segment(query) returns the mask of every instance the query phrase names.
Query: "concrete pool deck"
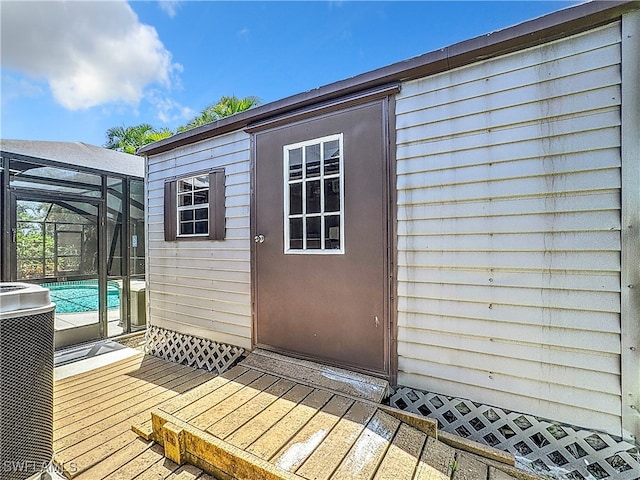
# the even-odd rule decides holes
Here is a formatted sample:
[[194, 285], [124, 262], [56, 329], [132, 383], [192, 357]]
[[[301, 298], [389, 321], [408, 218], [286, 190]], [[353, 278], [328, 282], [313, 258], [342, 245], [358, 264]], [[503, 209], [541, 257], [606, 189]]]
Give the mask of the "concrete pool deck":
[[[55, 330], [59, 331], [82, 326], [98, 323], [98, 311], [87, 311], [89, 312], [69, 313], [60, 313], [56, 312], [55, 317]], [[110, 337], [120, 335], [124, 332], [123, 328], [120, 324], [120, 309], [110, 309], [108, 312], [108, 323], [107, 336]]]

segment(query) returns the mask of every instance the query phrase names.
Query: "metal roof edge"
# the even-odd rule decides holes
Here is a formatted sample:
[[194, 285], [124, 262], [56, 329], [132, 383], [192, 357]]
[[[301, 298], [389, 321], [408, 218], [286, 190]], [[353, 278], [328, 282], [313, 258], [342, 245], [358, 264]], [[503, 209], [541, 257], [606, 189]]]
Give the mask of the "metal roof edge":
[[435, 74], [572, 35], [606, 24], [620, 17], [625, 12], [640, 8], [640, 0], [594, 1], [565, 8], [519, 24], [473, 38], [374, 70], [256, 107], [141, 147], [136, 153], [148, 156], [157, 154], [239, 129], [319, 103], [328, 101], [364, 90], [371, 89], [394, 82], [406, 81]]

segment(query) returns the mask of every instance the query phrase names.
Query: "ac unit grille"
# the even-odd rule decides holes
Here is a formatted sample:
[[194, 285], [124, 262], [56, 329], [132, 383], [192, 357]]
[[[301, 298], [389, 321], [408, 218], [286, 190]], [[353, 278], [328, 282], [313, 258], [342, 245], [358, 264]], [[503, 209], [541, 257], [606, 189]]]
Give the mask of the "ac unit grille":
[[49, 463], [52, 457], [53, 429], [53, 357], [54, 313], [53, 306], [50, 312], [0, 319], [0, 478], [10, 480], [21, 480], [32, 476]]

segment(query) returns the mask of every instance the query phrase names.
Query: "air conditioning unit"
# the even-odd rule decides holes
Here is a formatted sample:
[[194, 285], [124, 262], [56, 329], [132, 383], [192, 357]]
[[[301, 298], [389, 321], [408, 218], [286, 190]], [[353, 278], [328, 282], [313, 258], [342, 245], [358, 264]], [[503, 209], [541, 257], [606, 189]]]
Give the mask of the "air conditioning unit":
[[39, 477], [41, 471], [47, 468], [52, 458], [53, 450], [53, 370], [54, 348], [54, 314], [55, 306], [50, 299], [49, 290], [39, 286], [23, 283], [0, 283], [0, 478], [8, 480], [20, 480]]
[[146, 325], [146, 287], [144, 281], [131, 281], [130, 286], [130, 301], [131, 325], [135, 327], [142, 327]]

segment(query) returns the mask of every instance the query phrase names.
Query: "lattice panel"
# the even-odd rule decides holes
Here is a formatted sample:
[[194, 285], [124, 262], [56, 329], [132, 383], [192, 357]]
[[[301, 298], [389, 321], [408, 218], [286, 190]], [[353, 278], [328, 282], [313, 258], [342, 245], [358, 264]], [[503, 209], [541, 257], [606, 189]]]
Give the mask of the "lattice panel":
[[232, 366], [244, 354], [244, 349], [237, 347], [218, 343], [213, 341], [168, 330], [153, 326], [149, 326], [146, 332], [145, 353], [170, 361], [222, 373]]
[[546, 478], [566, 480], [602, 479], [621, 480], [640, 480], [640, 454], [637, 446], [605, 434], [560, 424], [532, 416], [480, 404], [467, 400], [416, 390], [406, 387], [396, 387], [389, 400], [391, 406], [436, 419], [442, 430], [513, 453], [518, 461], [520, 468], [530, 469]]

